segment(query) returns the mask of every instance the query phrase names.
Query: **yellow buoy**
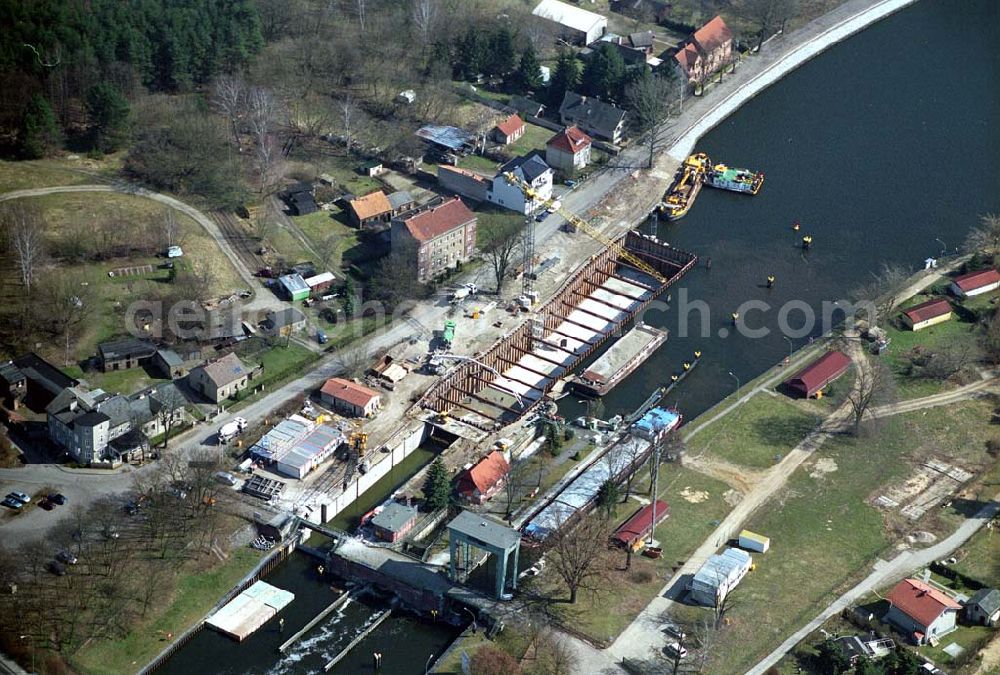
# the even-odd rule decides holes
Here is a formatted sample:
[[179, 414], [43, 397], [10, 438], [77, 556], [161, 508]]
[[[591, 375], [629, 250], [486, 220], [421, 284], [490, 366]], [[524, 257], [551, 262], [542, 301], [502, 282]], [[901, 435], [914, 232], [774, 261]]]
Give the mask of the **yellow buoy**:
[[696, 351], [695, 350], [694, 355], [696, 359], [700, 359], [702, 354], [702, 352], [700, 351]]
[[690, 369], [691, 365], [691, 363], [689, 362], [684, 362], [683, 365], [683, 367], [685, 371]]

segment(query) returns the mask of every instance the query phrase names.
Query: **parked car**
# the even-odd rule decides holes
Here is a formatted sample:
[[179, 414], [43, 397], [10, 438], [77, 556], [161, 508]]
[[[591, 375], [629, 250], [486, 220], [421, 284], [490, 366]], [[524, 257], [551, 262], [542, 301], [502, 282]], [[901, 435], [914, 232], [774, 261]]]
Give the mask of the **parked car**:
[[686, 635], [680, 627], [675, 624], [667, 623], [662, 627], [664, 632], [668, 635], [672, 636], [678, 640], [682, 641], [686, 639]]
[[48, 563], [47, 568], [51, 573], [57, 576], [64, 576], [66, 573], [66, 567], [61, 563], [57, 561], [53, 560]]
[[25, 504], [29, 503], [31, 501], [31, 497], [24, 493], [16, 491], [13, 491], [7, 495], [8, 498], [12, 498], [17, 500]]
[[104, 528], [103, 532], [104, 536], [108, 539], [117, 539], [120, 537], [120, 533], [118, 532], [117, 528], [112, 525]]
[[217, 481], [224, 484], [232, 487], [236, 485], [238, 481], [237, 477], [228, 472], [220, 471], [213, 475]]
[[48, 500], [54, 504], [59, 505], [65, 505], [68, 501], [66, 497], [60, 493], [57, 493], [48, 495]]
[[49, 511], [53, 510], [56, 505], [47, 498], [45, 498], [38, 503], [39, 507], [44, 510]]
[[536, 222], [541, 222], [545, 220], [550, 214], [549, 211], [545, 210], [537, 214], [535, 218]]
[[59, 562], [70, 565], [75, 565], [79, 562], [77, 556], [68, 550], [62, 550], [57, 554], [56, 558]]
[[8, 508], [15, 510], [20, 510], [25, 505], [21, 501], [14, 499], [10, 497], [6, 497], [0, 504]]
[[669, 656], [682, 658], [686, 657], [688, 653], [687, 649], [683, 647], [677, 642], [671, 642], [666, 645], [664, 649]]

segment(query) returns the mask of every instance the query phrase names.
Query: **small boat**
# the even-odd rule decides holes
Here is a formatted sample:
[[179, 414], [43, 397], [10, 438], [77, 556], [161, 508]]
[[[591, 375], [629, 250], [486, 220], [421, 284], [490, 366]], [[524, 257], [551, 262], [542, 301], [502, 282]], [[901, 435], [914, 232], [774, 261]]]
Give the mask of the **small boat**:
[[755, 195], [759, 192], [764, 180], [764, 173], [751, 171], [747, 169], [731, 168], [724, 164], [717, 164], [706, 171], [704, 179], [705, 183], [711, 187], [748, 194]]

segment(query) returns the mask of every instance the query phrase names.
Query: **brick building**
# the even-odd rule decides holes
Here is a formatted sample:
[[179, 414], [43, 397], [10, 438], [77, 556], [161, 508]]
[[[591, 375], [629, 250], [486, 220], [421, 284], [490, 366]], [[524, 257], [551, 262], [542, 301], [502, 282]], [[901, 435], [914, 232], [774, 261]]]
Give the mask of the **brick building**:
[[470, 259], [476, 251], [476, 215], [466, 207], [459, 197], [454, 197], [438, 204], [415, 211], [393, 220], [391, 231], [391, 245], [393, 250], [404, 250], [410, 248], [414, 250], [414, 264], [417, 280], [421, 282], [429, 281], [446, 270]]

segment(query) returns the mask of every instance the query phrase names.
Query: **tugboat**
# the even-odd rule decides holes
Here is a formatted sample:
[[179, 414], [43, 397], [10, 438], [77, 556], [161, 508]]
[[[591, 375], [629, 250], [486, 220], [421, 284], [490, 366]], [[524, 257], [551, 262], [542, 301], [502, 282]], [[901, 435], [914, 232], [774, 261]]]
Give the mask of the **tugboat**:
[[731, 168], [724, 164], [717, 164], [706, 171], [704, 179], [705, 183], [711, 187], [755, 195], [759, 192], [764, 180], [764, 173], [737, 168]]
[[693, 204], [703, 184], [706, 172], [711, 165], [711, 161], [705, 153], [699, 153], [689, 156], [682, 165], [680, 176], [666, 193], [663, 200], [659, 206], [659, 211], [665, 214], [669, 220], [676, 220], [686, 215]]

